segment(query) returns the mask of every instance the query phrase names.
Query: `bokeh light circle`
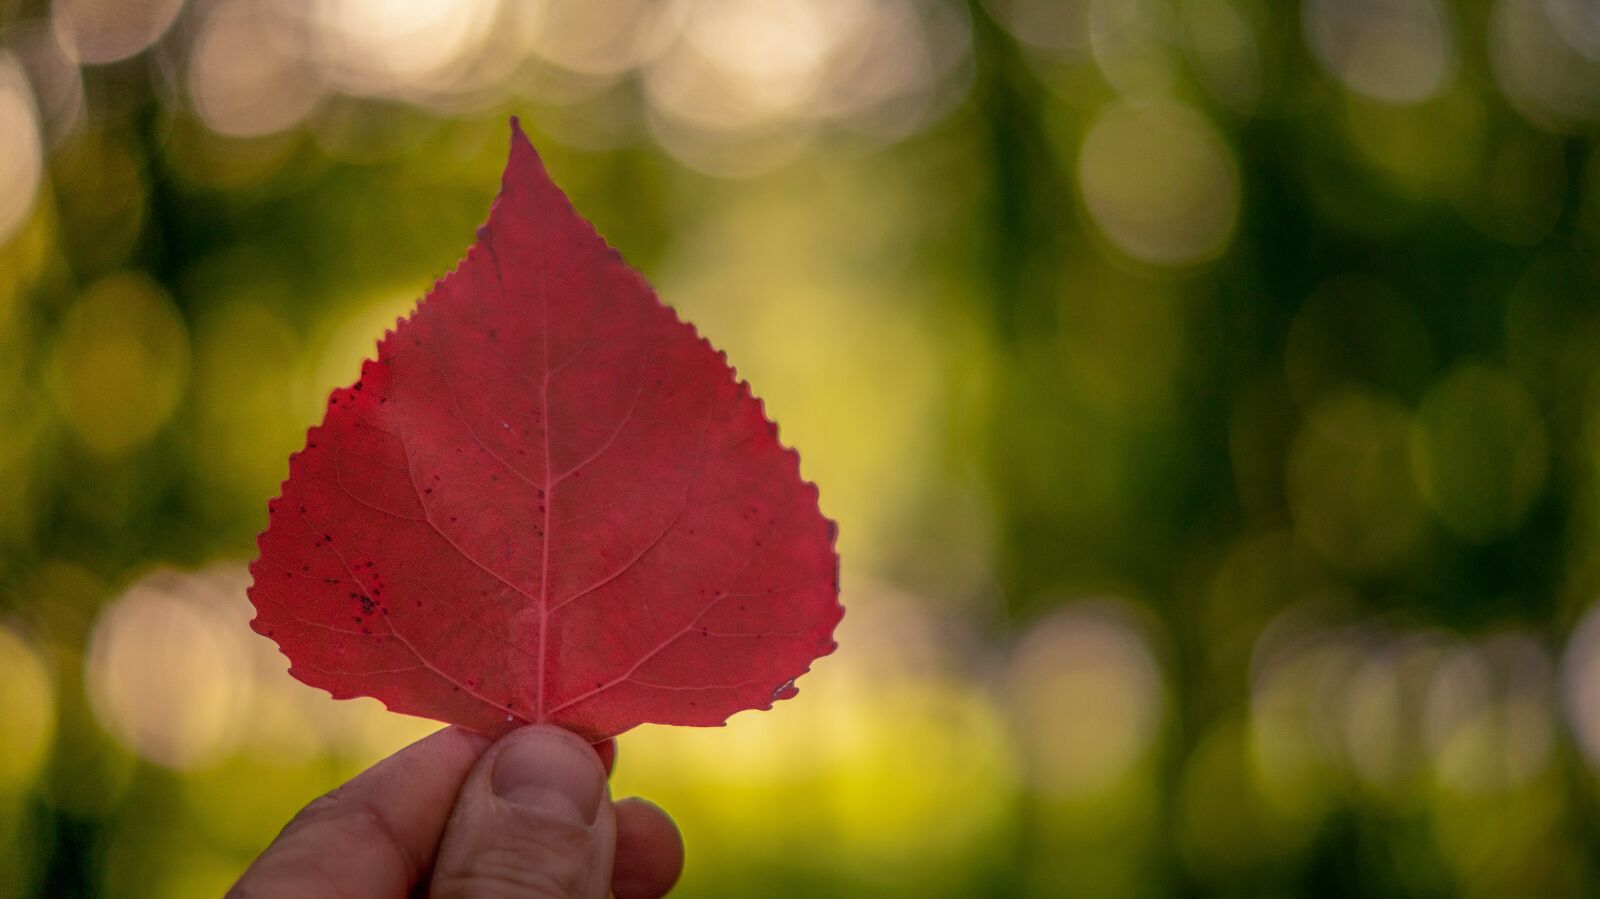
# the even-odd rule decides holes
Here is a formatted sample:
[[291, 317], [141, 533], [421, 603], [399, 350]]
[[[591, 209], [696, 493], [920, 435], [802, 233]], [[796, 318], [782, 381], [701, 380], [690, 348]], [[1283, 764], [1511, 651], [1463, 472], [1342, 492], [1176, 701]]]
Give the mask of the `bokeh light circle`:
[[37, 776], [49, 756], [55, 734], [56, 714], [54, 685], [44, 657], [21, 633], [0, 622], [0, 723], [0, 798], [28, 787]]
[[1346, 733], [1346, 687], [1364, 660], [1356, 632], [1343, 628], [1329, 628], [1314, 620], [1308, 603], [1299, 603], [1282, 612], [1262, 631], [1252, 651], [1248, 727], [1250, 762], [1265, 802], [1288, 821], [1314, 821], [1326, 812], [1342, 783]]
[[106, 456], [119, 454], [148, 441], [170, 418], [182, 396], [189, 373], [189, 345], [186, 324], [161, 286], [142, 274], [126, 273], [107, 278], [89, 287], [67, 312], [52, 352], [52, 379], [57, 409], [73, 433], [92, 451]]
[[1541, 0], [1545, 13], [1565, 40], [1576, 50], [1591, 59], [1600, 60], [1600, 5], [1590, 0]]
[[151, 46], [171, 27], [183, 5], [183, 0], [53, 0], [52, 19], [59, 41], [81, 62], [91, 64], [113, 63], [132, 56]]
[[681, 4], [674, 38], [641, 67], [650, 128], [664, 150], [691, 167], [722, 176], [752, 176], [792, 159], [824, 124], [838, 124], [875, 140], [894, 140], [912, 133], [949, 109], [963, 92], [970, 77], [971, 22], [963, 7], [943, 0], [749, 0], [692, 0]]
[[234, 747], [249, 717], [253, 690], [250, 633], [235, 621], [210, 582], [200, 576], [159, 570], [134, 584], [103, 611], [93, 628], [84, 675], [95, 717], [123, 746], [146, 760], [175, 769], [195, 768], [218, 760]]
[[1350, 767], [1368, 789], [1385, 799], [1402, 800], [1416, 786], [1425, 761], [1421, 714], [1432, 678], [1445, 651], [1439, 635], [1425, 633], [1396, 639], [1376, 640], [1364, 647], [1352, 671], [1343, 680], [1342, 751]]
[[1441, 0], [1305, 0], [1302, 20], [1308, 44], [1320, 64], [1349, 88], [1376, 99], [1396, 103], [1415, 103], [1437, 94], [1448, 84], [1456, 65], [1455, 37], [1449, 15]]
[[1019, 40], [1031, 47], [1055, 55], [1065, 56], [1083, 51], [1090, 43], [1090, 10], [1093, 0], [984, 0], [983, 5], [998, 23]]
[[1182, 5], [1182, 16], [1189, 56], [1197, 79], [1210, 95], [1224, 106], [1238, 113], [1252, 114], [1258, 109], [1265, 91], [1262, 41], [1258, 34], [1259, 23], [1255, 21], [1254, 10], [1232, 0], [1191, 1]]
[[1404, 558], [1418, 539], [1423, 521], [1423, 506], [1411, 473], [1409, 458], [1410, 416], [1397, 401], [1372, 392], [1351, 389], [1334, 393], [1314, 405], [1292, 444], [1287, 467], [1287, 500], [1297, 533], [1331, 561], [1354, 571], [1379, 570]]
[[196, 111], [209, 128], [221, 134], [243, 137], [266, 135], [293, 127], [311, 113], [323, 98], [325, 88], [319, 68], [292, 44], [293, 34], [256, 0], [222, 0], [207, 10], [188, 56], [187, 87]]
[[534, 0], [521, 4], [519, 24], [523, 43], [534, 55], [560, 68], [587, 76], [613, 77], [645, 64], [660, 54], [676, 35], [690, 3], [685, 0], [596, 0], [579, 4], [548, 0]]
[[1013, 651], [1006, 678], [1008, 702], [1035, 788], [1046, 796], [1078, 799], [1111, 790], [1149, 754], [1163, 721], [1166, 705], [1165, 681], [1136, 611], [1120, 601], [1102, 600], [1070, 603], [1036, 624]]
[[1490, 15], [1487, 48], [1495, 83], [1517, 111], [1534, 124], [1555, 131], [1575, 130], [1600, 117], [1600, 59], [1591, 58], [1575, 50], [1567, 37], [1563, 26], [1551, 18], [1547, 6], [1539, 0], [1499, 0]]
[[1541, 642], [1528, 633], [1508, 630], [1474, 645], [1459, 646], [1445, 658], [1433, 677], [1422, 717], [1426, 737], [1422, 742], [1432, 752], [1436, 783], [1457, 795], [1503, 793], [1535, 778], [1549, 764], [1554, 746], [1555, 714], [1553, 666]]
[[1219, 255], [1230, 241], [1240, 204], [1240, 182], [1231, 152], [1211, 125], [1195, 111], [1175, 103], [1161, 102], [1140, 104], [1116, 103], [1098, 114], [1083, 139], [1076, 172], [1084, 203], [1093, 221], [1118, 249], [1141, 261], [1162, 265], [1184, 265], [1203, 261]]
[[1412, 444], [1412, 465], [1423, 496], [1435, 514], [1452, 531], [1469, 540], [1483, 541], [1506, 533], [1518, 525], [1543, 488], [1549, 464], [1549, 443], [1536, 402], [1524, 387], [1504, 373], [1482, 365], [1467, 365], [1454, 370], [1430, 389], [1419, 406]]
[[43, 160], [39, 122], [28, 80], [18, 60], [9, 52], [0, 50], [0, 246], [5, 245], [25, 221], [32, 210], [41, 183]]
[[409, 0], [405, 4], [383, 0], [311, 0], [305, 6], [306, 20], [297, 24], [314, 43], [312, 53], [331, 84], [356, 95], [422, 100], [450, 84], [485, 48], [499, 20], [502, 0]]
[[760, 127], [797, 117], [816, 97], [833, 44], [839, 36], [819, 5], [788, 0], [750, 0], [746, 2], [701, 1], [689, 6], [680, 42], [646, 73], [646, 88], [653, 104], [680, 123], [702, 130], [731, 131]]
[[1561, 680], [1562, 700], [1568, 722], [1579, 749], [1592, 770], [1600, 771], [1600, 600], [1590, 605], [1569, 637], [1561, 661]]
[[38, 20], [15, 24], [5, 30], [5, 43], [25, 72], [31, 86], [41, 140], [48, 149], [58, 146], [83, 123], [87, 103], [82, 72], [79, 65], [61, 45], [48, 21]]

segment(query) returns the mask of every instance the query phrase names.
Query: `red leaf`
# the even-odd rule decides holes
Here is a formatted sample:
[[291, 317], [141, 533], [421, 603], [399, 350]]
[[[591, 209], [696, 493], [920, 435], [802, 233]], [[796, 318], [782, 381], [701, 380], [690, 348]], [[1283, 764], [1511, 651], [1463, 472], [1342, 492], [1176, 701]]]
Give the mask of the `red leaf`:
[[795, 695], [793, 680], [835, 647], [831, 634], [840, 617], [833, 524], [819, 513], [816, 487], [799, 479], [797, 454], [781, 445], [758, 400], [710, 345], [677, 317], [570, 206], [514, 120], [511, 153], [497, 200], [467, 257], [381, 343], [354, 386], [332, 392], [325, 420], [294, 456], [252, 569], [253, 629], [277, 641], [297, 678], [341, 698], [372, 695], [396, 711], [457, 723], [493, 736], [525, 722], [551, 722], [597, 741], [645, 722], [718, 726], [731, 714]]

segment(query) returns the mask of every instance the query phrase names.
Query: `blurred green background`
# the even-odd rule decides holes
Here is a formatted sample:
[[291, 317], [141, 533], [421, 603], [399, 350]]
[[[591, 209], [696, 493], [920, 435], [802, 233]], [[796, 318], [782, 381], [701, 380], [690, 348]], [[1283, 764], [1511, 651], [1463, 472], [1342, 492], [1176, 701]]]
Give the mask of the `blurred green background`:
[[1589, 0], [591, 0], [0, 0], [0, 896], [216, 896], [302, 803], [433, 726], [300, 686], [268, 641], [249, 633], [244, 568], [289, 455], [383, 330], [465, 251], [496, 187], [515, 112], [576, 204], [756, 385], [840, 525], [846, 607], [839, 652], [802, 680], [800, 698], [709, 731], [643, 728], [622, 738], [617, 790], [655, 798], [679, 817], [690, 851], [681, 896], [1576, 896], [1600, 889], [1600, 126], [1600, 6]]

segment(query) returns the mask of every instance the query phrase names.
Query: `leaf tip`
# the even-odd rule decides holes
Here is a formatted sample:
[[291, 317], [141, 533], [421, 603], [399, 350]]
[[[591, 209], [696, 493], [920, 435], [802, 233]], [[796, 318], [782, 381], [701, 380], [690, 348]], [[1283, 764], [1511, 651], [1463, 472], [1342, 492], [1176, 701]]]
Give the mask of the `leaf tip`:
[[511, 132], [511, 158], [514, 160], [527, 153], [537, 159], [537, 154], [521, 123], [520, 116], [512, 115], [509, 121]]

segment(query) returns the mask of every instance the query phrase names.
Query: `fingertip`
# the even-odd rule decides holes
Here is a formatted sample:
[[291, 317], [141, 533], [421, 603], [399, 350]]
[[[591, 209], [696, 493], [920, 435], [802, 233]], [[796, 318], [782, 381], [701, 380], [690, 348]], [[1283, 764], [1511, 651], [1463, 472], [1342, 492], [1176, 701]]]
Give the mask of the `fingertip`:
[[459, 725], [451, 725], [436, 732], [436, 736], [443, 735], [440, 739], [446, 739], [463, 746], [480, 754], [493, 744], [491, 739], [474, 731]]
[[[466, 778], [491, 744], [486, 738], [458, 727], [443, 727], [383, 759], [336, 790], [311, 803], [295, 817], [244, 874], [231, 895], [400, 895], [424, 877]], [[330, 845], [339, 847], [336, 864], [327, 863]]]
[[413, 759], [416, 766], [423, 770], [438, 772], [449, 772], [459, 780], [493, 744], [491, 740], [468, 729], [453, 725], [442, 728], [415, 742], [390, 758], [397, 759]]
[[615, 802], [616, 828], [616, 848], [611, 887], [615, 899], [658, 899], [668, 893], [679, 879], [684, 865], [684, 845], [677, 827], [668, 814], [653, 803], [637, 797]]
[[615, 739], [607, 739], [592, 746], [598, 755], [608, 778], [614, 769], [617, 753], [617, 745]]
[[433, 865], [429, 894], [442, 898], [487, 895], [602, 897], [608, 884], [614, 855], [615, 821], [602, 763], [592, 743], [570, 731], [551, 725], [528, 725], [504, 735], [482, 755], [459, 794]]
[[607, 794], [602, 766], [591, 745], [565, 730], [548, 726], [532, 726], [513, 732], [500, 742], [490, 770], [489, 785], [497, 796], [517, 804], [549, 805], [552, 798], [560, 798], [562, 808], [550, 810], [575, 812], [586, 826], [593, 823]]

